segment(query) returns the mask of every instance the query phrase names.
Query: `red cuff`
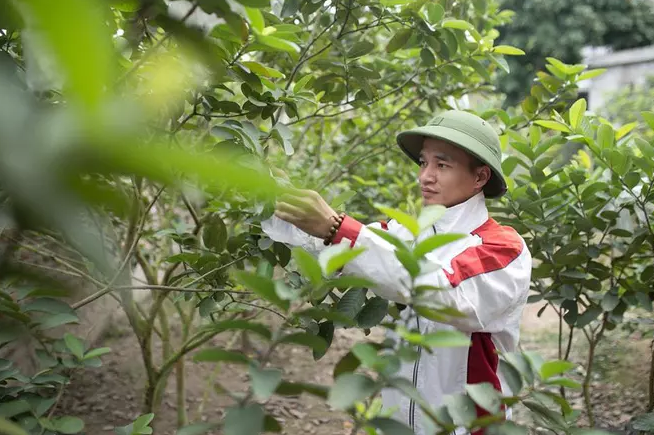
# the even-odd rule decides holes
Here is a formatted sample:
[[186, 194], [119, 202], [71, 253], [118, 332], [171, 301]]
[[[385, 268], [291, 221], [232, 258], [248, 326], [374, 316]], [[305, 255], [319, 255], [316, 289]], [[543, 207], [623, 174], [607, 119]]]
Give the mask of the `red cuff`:
[[338, 244], [344, 238], [351, 240], [350, 246], [353, 247], [363, 225], [356, 220], [346, 215], [341, 224], [339, 229], [335, 235], [332, 242], [334, 244]]

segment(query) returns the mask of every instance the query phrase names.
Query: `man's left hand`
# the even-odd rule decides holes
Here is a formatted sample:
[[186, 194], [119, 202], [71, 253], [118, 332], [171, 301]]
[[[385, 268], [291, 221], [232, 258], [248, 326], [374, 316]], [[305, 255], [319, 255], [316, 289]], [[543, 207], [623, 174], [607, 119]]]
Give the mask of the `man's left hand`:
[[275, 215], [281, 219], [287, 221], [303, 231], [313, 236], [321, 238], [328, 236], [332, 225], [330, 217], [338, 215], [317, 192], [310, 190], [294, 190], [289, 193], [281, 196], [276, 203]]

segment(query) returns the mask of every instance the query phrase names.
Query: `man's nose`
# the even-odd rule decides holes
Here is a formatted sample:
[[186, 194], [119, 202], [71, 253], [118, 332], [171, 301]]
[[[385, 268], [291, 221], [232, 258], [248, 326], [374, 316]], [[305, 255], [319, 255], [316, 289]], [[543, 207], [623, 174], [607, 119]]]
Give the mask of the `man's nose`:
[[436, 176], [435, 171], [431, 170], [430, 171], [430, 167], [424, 167], [420, 172], [418, 177], [418, 181], [422, 184], [428, 183], [432, 183], [436, 181]]

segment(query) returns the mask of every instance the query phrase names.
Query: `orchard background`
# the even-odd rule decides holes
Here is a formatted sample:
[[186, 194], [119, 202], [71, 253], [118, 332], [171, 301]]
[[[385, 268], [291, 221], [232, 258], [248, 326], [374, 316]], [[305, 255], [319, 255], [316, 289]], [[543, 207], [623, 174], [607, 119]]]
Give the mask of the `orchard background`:
[[[578, 83], [603, 74], [576, 62], [586, 25], [617, 47], [648, 45], [653, 39], [647, 2], [602, 2], [596, 8], [577, 2], [570, 12], [560, 0], [561, 15], [579, 30], [565, 55], [554, 54], [537, 32], [523, 44], [520, 23], [543, 3], [535, 0], [520, 5], [492, 0], [317, 0], [201, 0], [196, 2], [148, 0], [13, 0], [0, 5], [0, 433], [12, 435], [93, 433], [250, 435], [265, 432], [336, 434], [412, 434], [412, 429], [390, 418], [377, 397], [381, 388], [396, 388], [416, 401], [434, 433], [450, 433], [455, 427], [488, 428], [488, 433], [600, 434], [612, 429], [646, 434], [654, 425], [654, 367], [650, 343], [652, 332], [654, 115], [646, 86], [616, 95], [606, 114], [591, 113], [578, 93]], [[270, 241], [260, 230], [260, 221], [271, 215], [274, 198], [291, 184], [320, 192], [333, 206], [367, 222], [392, 217], [415, 233], [438, 218], [443, 209], [421, 207], [414, 166], [394, 147], [394, 134], [451, 107], [469, 107], [496, 126], [501, 136], [509, 194], [490, 204], [494, 217], [515, 227], [525, 238], [535, 259], [530, 305], [526, 311], [521, 353], [502, 355], [502, 370], [516, 394], [502, 398], [487, 384], [472, 385], [437, 410], [425, 403], [411, 384], [394, 376], [401, 360], [415, 360], [415, 347], [467, 346], [466, 338], [456, 334], [418, 334], [396, 327], [397, 307], [367, 292], [368, 281], [335, 273], [360, 252], [331, 248], [317, 256]], [[441, 234], [413, 247], [386, 236], [411, 276], [419, 276], [423, 254], [456, 238]], [[414, 288], [414, 309], [435, 321], [459, 314], [451, 308], [425, 303], [424, 288]], [[396, 329], [404, 344], [395, 350], [382, 340], [385, 329]], [[502, 422], [500, 404], [515, 407], [515, 422]], [[532, 24], [545, 33], [558, 26], [544, 18]], [[626, 20], [612, 32], [612, 12]], [[497, 83], [522, 82], [500, 93]], [[492, 413], [478, 420], [474, 404]]]

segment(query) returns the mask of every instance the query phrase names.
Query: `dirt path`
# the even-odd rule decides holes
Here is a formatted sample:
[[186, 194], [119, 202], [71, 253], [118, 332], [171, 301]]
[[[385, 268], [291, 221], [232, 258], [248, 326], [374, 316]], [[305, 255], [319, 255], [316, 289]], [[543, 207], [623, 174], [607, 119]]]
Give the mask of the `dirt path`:
[[[112, 434], [114, 427], [126, 425], [139, 416], [144, 380], [144, 373], [137, 342], [129, 330], [126, 323], [120, 322], [96, 345], [112, 347], [113, 352], [103, 357], [104, 369], [88, 369], [77, 373], [61, 401], [60, 412], [79, 416], [86, 421], [86, 434]], [[223, 387], [233, 392], [245, 391], [248, 378], [246, 367], [234, 364], [193, 363], [188, 361], [186, 384], [188, 417], [193, 422], [220, 421], [226, 408], [232, 404], [231, 399], [213, 391], [214, 379]], [[346, 415], [328, 409], [322, 400], [306, 394], [295, 397], [275, 397], [265, 404], [266, 411], [272, 414], [285, 427], [284, 434], [342, 435], [351, 433], [351, 425]], [[283, 369], [284, 379], [328, 384], [331, 380], [333, 367], [355, 342], [371, 339], [375, 334], [365, 338], [362, 332], [354, 330], [337, 330], [330, 351], [318, 362], [314, 362], [310, 349], [294, 346], [285, 346], [279, 349], [272, 361], [272, 366]], [[171, 435], [175, 433], [177, 411], [174, 374], [168, 384], [162, 409], [158, 417], [155, 435]], [[222, 347], [226, 346], [226, 337], [217, 338], [210, 344]], [[161, 343], [155, 343], [155, 352], [161, 353]]]
[[[87, 424], [85, 434], [111, 434], [115, 426], [124, 426], [138, 417], [144, 376], [138, 345], [125, 321], [114, 325], [96, 346], [110, 346], [114, 351], [103, 358], [105, 369], [96, 370], [90, 369], [77, 373], [62, 400], [60, 411], [84, 418]], [[593, 381], [593, 397], [600, 425], [606, 427], [622, 427], [631, 417], [644, 410], [644, 380], [647, 375], [648, 349], [644, 340], [627, 340], [617, 335], [598, 348], [598, 374]], [[247, 369], [240, 365], [222, 364], [217, 372], [215, 364], [188, 362], [186, 383], [188, 416], [192, 422], [217, 421], [223, 416], [224, 409], [231, 404], [230, 399], [213, 391], [214, 379], [230, 391], [243, 391], [247, 384]], [[304, 394], [298, 397], [275, 397], [264, 407], [283, 424], [285, 434], [333, 435], [350, 434], [351, 428], [347, 415], [330, 410], [320, 399]], [[315, 363], [308, 349], [286, 345], [276, 355], [272, 365], [283, 369], [285, 379], [329, 384], [334, 365], [356, 341], [379, 339], [379, 330], [367, 337], [357, 330], [337, 330], [331, 349], [324, 358]], [[557, 358], [558, 318], [550, 307], [537, 317], [542, 304], [532, 304], [525, 309], [522, 326], [522, 346], [524, 350], [533, 350], [548, 358]], [[177, 417], [175, 387], [173, 374], [167, 388], [155, 435], [173, 435]], [[576, 340], [572, 360], [579, 363], [583, 362], [583, 340]], [[584, 409], [580, 393], [570, 395], [571, 402], [576, 409]], [[226, 337], [214, 339], [213, 345], [225, 347]], [[580, 382], [584, 374], [581, 365], [574, 375]], [[156, 352], [161, 353], [160, 343], [155, 343]], [[527, 414], [517, 411], [517, 415], [521, 420]]]

